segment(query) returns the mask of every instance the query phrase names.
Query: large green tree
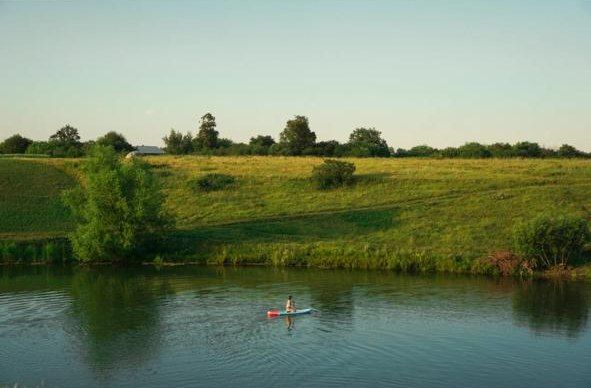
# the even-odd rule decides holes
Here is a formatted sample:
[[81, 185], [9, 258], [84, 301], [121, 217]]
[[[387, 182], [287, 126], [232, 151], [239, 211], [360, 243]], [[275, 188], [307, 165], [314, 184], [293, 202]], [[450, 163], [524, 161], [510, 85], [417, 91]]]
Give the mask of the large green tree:
[[103, 136], [97, 139], [96, 144], [104, 146], [110, 146], [114, 148], [118, 152], [128, 152], [133, 150], [135, 148], [131, 144], [127, 142], [126, 138], [123, 135], [113, 131], [110, 131]]
[[299, 115], [290, 120], [288, 120], [285, 128], [280, 135], [280, 142], [289, 155], [301, 155], [303, 151], [314, 146], [316, 139], [316, 134], [310, 130], [308, 118], [304, 116]]
[[386, 141], [381, 136], [381, 132], [373, 128], [357, 128], [350, 134], [349, 143], [352, 155], [357, 156], [377, 156], [386, 157], [390, 155], [390, 152]]
[[206, 113], [200, 120], [199, 130], [194, 140], [197, 149], [215, 149], [218, 145], [218, 138], [219, 132], [215, 129], [217, 125], [214, 116], [210, 113]]
[[0, 145], [0, 153], [9, 154], [18, 154], [25, 153], [30, 144], [32, 144], [32, 140], [24, 137], [19, 134], [16, 134], [10, 137], [9, 137], [3, 141]]
[[144, 256], [149, 250], [154, 248], [154, 242], [163, 230], [169, 223], [163, 208], [164, 197], [157, 182], [148, 165], [136, 158], [123, 162], [118, 154], [111, 147], [97, 146], [91, 150], [84, 169], [85, 175], [85, 184], [65, 192], [64, 197], [76, 218], [77, 227], [70, 237], [75, 255], [80, 261], [128, 261]]

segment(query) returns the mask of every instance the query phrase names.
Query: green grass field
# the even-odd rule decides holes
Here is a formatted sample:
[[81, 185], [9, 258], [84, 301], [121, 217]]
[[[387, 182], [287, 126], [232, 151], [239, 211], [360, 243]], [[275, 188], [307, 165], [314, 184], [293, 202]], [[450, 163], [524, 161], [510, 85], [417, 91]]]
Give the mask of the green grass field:
[[[567, 211], [591, 218], [591, 162], [584, 160], [518, 160], [348, 159], [357, 166], [357, 182], [351, 187], [327, 191], [317, 191], [308, 180], [313, 167], [323, 161], [319, 157], [228, 157], [166, 156], [146, 158], [160, 177], [167, 196], [166, 206], [177, 221], [170, 251], [165, 254], [164, 260], [184, 260], [232, 263], [301, 264], [330, 267], [400, 267], [410, 263], [422, 262], [441, 270], [465, 270], [471, 261], [493, 251], [511, 248], [511, 235], [514, 224], [547, 210]], [[58, 199], [59, 191], [75, 182], [77, 162], [57, 159], [0, 159], [0, 238], [28, 239], [64, 235], [73, 225]], [[197, 191], [194, 182], [200, 176], [213, 172], [234, 175], [237, 183], [227, 190], [210, 192]]]

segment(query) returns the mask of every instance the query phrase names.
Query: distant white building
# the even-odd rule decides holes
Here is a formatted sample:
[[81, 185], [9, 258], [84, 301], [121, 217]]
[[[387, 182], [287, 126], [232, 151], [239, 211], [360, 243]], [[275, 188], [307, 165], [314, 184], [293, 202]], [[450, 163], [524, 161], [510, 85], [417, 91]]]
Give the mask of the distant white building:
[[158, 147], [154, 146], [148, 146], [140, 145], [142, 146], [137, 146], [135, 150], [131, 152], [126, 155], [126, 158], [130, 158], [135, 156], [152, 155], [160, 155], [165, 154], [165, 151]]

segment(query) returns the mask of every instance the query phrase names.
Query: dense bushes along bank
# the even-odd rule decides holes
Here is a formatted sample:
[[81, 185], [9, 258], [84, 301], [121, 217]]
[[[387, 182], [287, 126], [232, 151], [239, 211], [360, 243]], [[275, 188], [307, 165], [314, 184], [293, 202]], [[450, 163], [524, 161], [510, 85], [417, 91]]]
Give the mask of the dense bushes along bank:
[[[235, 142], [226, 138], [220, 138], [215, 117], [210, 112], [201, 117], [196, 134], [179, 132], [173, 129], [163, 139], [167, 153], [178, 155], [196, 154], [201, 155], [236, 156], [241, 155], [270, 155], [293, 156], [299, 155], [333, 157], [420, 157], [455, 158], [590, 158], [591, 154], [583, 152], [568, 144], [564, 144], [557, 149], [545, 148], [534, 142], [524, 141], [513, 144], [497, 143], [488, 145], [475, 142], [470, 142], [458, 147], [450, 147], [439, 149], [426, 145], [420, 145], [407, 149], [390, 147], [375, 128], [357, 128], [352, 131], [347, 142], [341, 143], [335, 140], [318, 141], [315, 132], [310, 129], [308, 117], [296, 116], [287, 122], [277, 141], [271, 135], [259, 135], [252, 137], [248, 143]], [[0, 144], [0, 154], [28, 154], [47, 155], [55, 157], [79, 157], [87, 154], [94, 144], [113, 147], [117, 152], [127, 152], [134, 149], [121, 134], [111, 131], [93, 141], [82, 142], [78, 130], [68, 124], [60, 129], [46, 141], [34, 141], [17, 134], [4, 139]]]

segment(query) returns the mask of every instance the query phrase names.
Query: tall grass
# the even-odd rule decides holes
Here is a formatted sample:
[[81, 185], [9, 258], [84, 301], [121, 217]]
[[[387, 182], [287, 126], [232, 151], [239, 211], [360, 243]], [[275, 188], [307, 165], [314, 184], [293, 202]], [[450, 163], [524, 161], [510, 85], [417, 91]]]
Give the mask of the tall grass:
[[43, 263], [50, 264], [65, 263], [72, 260], [72, 254], [69, 242], [65, 239], [54, 239], [43, 241], [0, 241], [0, 262], [4, 264], [22, 264]]

